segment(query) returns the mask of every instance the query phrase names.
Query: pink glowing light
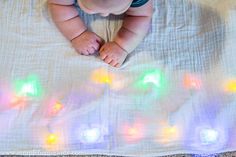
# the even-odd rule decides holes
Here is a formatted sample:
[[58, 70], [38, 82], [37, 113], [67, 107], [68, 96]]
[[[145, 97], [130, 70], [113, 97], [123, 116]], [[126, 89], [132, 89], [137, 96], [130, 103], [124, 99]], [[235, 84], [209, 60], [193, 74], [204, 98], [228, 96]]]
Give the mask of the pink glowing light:
[[200, 90], [202, 86], [202, 82], [201, 79], [194, 75], [190, 74], [186, 74], [184, 77], [183, 83], [185, 88], [187, 89], [191, 89]]
[[144, 124], [140, 122], [136, 122], [136, 123], [129, 125], [131, 124], [126, 124], [123, 126], [122, 133], [124, 135], [124, 139], [128, 142], [136, 142], [142, 139], [144, 136], [145, 129], [144, 128]]

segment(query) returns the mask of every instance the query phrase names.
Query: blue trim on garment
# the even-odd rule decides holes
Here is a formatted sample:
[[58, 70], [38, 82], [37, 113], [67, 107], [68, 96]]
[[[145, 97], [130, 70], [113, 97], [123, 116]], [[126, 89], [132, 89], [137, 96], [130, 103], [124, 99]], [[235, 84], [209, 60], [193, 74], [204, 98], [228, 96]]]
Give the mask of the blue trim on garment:
[[79, 7], [77, 2], [79, 1], [75, 0], [74, 1], [74, 6]]
[[131, 7], [139, 7], [147, 3], [149, 0], [133, 0], [132, 5], [131, 3]]

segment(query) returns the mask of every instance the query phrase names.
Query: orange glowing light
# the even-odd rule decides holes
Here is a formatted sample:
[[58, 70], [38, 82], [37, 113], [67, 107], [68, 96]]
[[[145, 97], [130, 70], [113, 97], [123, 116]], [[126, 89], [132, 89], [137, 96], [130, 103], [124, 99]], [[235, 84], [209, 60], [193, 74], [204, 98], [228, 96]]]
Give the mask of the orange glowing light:
[[11, 106], [11, 107], [16, 108], [21, 108], [26, 106], [26, 98], [22, 96], [23, 97], [19, 96], [12, 96], [12, 98], [10, 102]]
[[224, 86], [226, 92], [229, 92], [236, 93], [236, 80], [230, 80], [226, 82]]
[[58, 136], [54, 134], [50, 134], [47, 136], [46, 143], [49, 145], [54, 145], [58, 143]]
[[194, 89], [198, 90], [200, 89], [202, 85], [202, 81], [196, 76], [190, 74], [186, 74], [184, 77], [184, 79], [183, 83], [185, 88], [188, 89]]
[[91, 78], [95, 83], [102, 84], [111, 84], [113, 80], [114, 76], [104, 69], [102, 68], [100, 69], [98, 69], [94, 71], [93, 72], [91, 76]]

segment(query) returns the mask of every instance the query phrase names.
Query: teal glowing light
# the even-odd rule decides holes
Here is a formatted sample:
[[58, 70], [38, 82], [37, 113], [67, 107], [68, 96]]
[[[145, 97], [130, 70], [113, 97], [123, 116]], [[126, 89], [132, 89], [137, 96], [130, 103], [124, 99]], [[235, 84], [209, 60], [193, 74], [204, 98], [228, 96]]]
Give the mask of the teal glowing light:
[[16, 80], [15, 83], [15, 90], [16, 94], [20, 96], [35, 97], [40, 97], [42, 94], [42, 89], [39, 79], [35, 75], [32, 75], [28, 76], [25, 80], [21, 79], [23, 80]]
[[150, 88], [157, 92], [159, 94], [163, 93], [167, 88], [167, 81], [162, 71], [158, 70], [150, 70], [145, 72], [144, 72], [139, 79], [136, 84], [136, 87], [142, 90], [148, 91]]

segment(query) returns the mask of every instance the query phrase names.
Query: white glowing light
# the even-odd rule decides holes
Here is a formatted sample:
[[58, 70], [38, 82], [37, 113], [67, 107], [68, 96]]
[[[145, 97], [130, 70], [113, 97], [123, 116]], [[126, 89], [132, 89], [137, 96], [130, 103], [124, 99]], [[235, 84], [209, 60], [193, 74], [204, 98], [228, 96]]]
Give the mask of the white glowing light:
[[35, 92], [35, 91], [34, 87], [30, 84], [27, 84], [23, 86], [22, 91], [23, 94], [34, 94]]
[[159, 74], [152, 74], [145, 76], [144, 81], [144, 83], [152, 83], [159, 87], [161, 83], [160, 80], [161, 78]]
[[200, 131], [200, 139], [202, 144], [205, 145], [215, 144], [217, 142], [219, 135], [219, 134], [216, 130], [210, 129], [204, 129]]
[[82, 140], [83, 141], [87, 143], [93, 143], [99, 140], [101, 135], [100, 130], [97, 128], [91, 128], [93, 129], [88, 129], [83, 131], [82, 134], [82, 138], [81, 136]]

